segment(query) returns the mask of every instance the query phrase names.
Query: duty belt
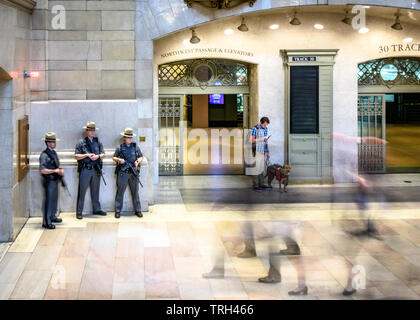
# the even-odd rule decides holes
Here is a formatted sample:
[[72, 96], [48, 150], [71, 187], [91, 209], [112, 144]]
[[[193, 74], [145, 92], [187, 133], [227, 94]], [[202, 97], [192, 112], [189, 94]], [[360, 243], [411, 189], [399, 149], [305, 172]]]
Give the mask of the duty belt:
[[90, 170], [94, 169], [94, 166], [90, 165], [88, 165], [84, 164], [83, 167], [84, 168], [88, 170]]

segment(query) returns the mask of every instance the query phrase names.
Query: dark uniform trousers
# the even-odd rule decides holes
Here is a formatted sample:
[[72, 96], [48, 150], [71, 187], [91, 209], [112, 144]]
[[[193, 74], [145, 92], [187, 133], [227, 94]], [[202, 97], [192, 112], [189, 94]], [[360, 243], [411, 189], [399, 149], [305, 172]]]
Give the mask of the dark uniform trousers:
[[42, 184], [45, 192], [45, 196], [43, 206], [43, 225], [49, 225], [53, 222], [51, 221], [56, 219], [57, 206], [58, 200], [58, 187], [59, 179], [53, 179], [50, 177], [43, 176]]
[[141, 208], [139, 196], [139, 183], [135, 177], [132, 173], [127, 173], [123, 171], [119, 171], [117, 178], [117, 191], [115, 201], [115, 212], [121, 212], [123, 206], [124, 194], [128, 184], [130, 188], [131, 193], [133, 202], [133, 205], [135, 212], [140, 212]]
[[88, 186], [90, 185], [90, 189], [92, 202], [93, 212], [101, 211], [101, 208], [99, 200], [100, 184], [100, 180], [101, 178], [97, 171], [93, 168], [92, 169], [82, 168], [79, 177], [79, 183], [77, 201], [77, 213], [83, 213], [84, 203], [85, 197]]

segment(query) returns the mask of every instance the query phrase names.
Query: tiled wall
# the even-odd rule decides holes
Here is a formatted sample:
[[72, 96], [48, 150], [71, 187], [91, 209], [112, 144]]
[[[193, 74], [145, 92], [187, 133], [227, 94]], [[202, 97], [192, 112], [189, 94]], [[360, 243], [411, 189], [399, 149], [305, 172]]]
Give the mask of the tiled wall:
[[[88, 120], [94, 120], [98, 126], [97, 136], [103, 144], [105, 149], [104, 168], [104, 175], [107, 185], [101, 182], [100, 198], [102, 209], [108, 211], [114, 212], [116, 188], [115, 164], [111, 159], [117, 146], [123, 142], [121, 134], [126, 126], [134, 128], [138, 126], [138, 101], [134, 100], [65, 101], [31, 102], [31, 124], [30, 139], [31, 161], [31, 187], [32, 193], [30, 199], [30, 216], [41, 216], [43, 193], [39, 171], [39, 153], [46, 147], [38, 132], [54, 131], [61, 140], [57, 144], [57, 150], [59, 154], [61, 164], [65, 172], [65, 179], [70, 192], [70, 196], [60, 186], [59, 210], [65, 212], [75, 212], [76, 208], [78, 180], [77, 164], [74, 158], [75, 145], [84, 137], [85, 130], [83, 128]], [[141, 180], [144, 187], [139, 189], [143, 211], [148, 211], [148, 204], [153, 202], [153, 182], [149, 177], [149, 165], [146, 161], [142, 163], [141, 174]], [[131, 197], [128, 190], [126, 193], [123, 211], [132, 210]], [[89, 192], [87, 192], [85, 204], [85, 212], [91, 211], [91, 202]], [[147, 140], [138, 145], [149, 160], [149, 154], [145, 153], [147, 146]], [[139, 129], [138, 134], [142, 134], [143, 129]], [[59, 124], [56, 119], [62, 119]]]
[[[33, 82], [32, 100], [63, 99], [81, 100], [90, 99], [130, 99], [135, 98], [135, 75], [134, 71], [135, 49], [135, 1], [39, 1], [33, 15], [33, 37], [32, 58], [34, 65], [43, 72], [41, 77]], [[55, 29], [53, 20], [59, 13], [51, 12], [60, 5], [65, 8], [65, 29]]]

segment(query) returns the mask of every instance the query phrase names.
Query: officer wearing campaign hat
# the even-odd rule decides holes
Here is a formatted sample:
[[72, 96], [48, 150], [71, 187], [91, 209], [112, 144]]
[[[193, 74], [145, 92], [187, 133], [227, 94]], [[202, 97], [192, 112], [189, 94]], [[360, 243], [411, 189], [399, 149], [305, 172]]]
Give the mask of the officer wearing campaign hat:
[[41, 154], [39, 159], [40, 167], [40, 172], [42, 176], [42, 185], [44, 189], [45, 196], [43, 204], [43, 227], [49, 229], [55, 229], [55, 225], [52, 223], [58, 223], [63, 222], [61, 218], [56, 217], [58, 197], [58, 183], [60, 179], [64, 175], [64, 171], [60, 167], [58, 156], [55, 150], [56, 142], [61, 140], [56, 138], [56, 134], [53, 132], [47, 132], [45, 136], [42, 140], [44, 140], [47, 147]]
[[143, 158], [140, 148], [132, 141], [135, 136], [132, 128], [127, 128], [120, 134], [123, 136], [124, 142], [120, 146], [116, 148], [113, 158], [112, 158], [117, 164], [116, 172], [117, 176], [117, 191], [115, 201], [115, 218], [120, 218], [120, 213], [122, 209], [125, 190], [128, 184], [130, 188], [132, 196], [134, 211], [135, 209], [135, 215], [140, 218], [142, 217], [139, 193], [139, 180], [138, 169]]
[[90, 185], [91, 191], [91, 197], [93, 210], [93, 214], [98, 215], [105, 216], [106, 212], [102, 211], [99, 199], [102, 164], [102, 160], [104, 156], [104, 150], [103, 145], [95, 135], [97, 129], [95, 122], [89, 121], [86, 126], [82, 127], [85, 129], [87, 136], [78, 143], [75, 148], [75, 157], [78, 162], [79, 181], [77, 201], [76, 212], [76, 216], [78, 219], [82, 219], [82, 214], [84, 206], [84, 201], [87, 189]]

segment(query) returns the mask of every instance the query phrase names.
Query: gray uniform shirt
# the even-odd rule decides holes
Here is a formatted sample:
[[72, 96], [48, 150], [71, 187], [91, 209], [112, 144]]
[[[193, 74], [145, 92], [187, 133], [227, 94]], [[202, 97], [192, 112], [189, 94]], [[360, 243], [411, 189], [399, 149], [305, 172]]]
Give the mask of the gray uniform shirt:
[[[51, 169], [52, 170], [57, 168], [57, 167], [54, 162], [46, 153], [47, 152], [42, 152], [40, 156], [39, 161], [40, 167], [39, 165], [39, 170], [47, 169]], [[54, 153], [58, 161], [58, 157], [55, 151], [52, 151], [52, 153]]]
[[[126, 159], [133, 162], [137, 160], [138, 158], [143, 156], [141, 151], [137, 144], [135, 150], [135, 159], [133, 156], [133, 159]], [[128, 156], [132, 155], [132, 152], [130, 152], [134, 146], [134, 145], [132, 142], [129, 146], [123, 144], [123, 148], [124, 146], [127, 150], [126, 155]], [[117, 147], [114, 153], [114, 157], [123, 158], [122, 153], [120, 149], [121, 146]]]
[[[90, 153], [85, 139], [81, 139], [75, 148], [75, 154], [83, 154]], [[95, 137], [92, 141], [92, 152], [98, 155], [104, 153], [104, 151], [103, 144]]]

